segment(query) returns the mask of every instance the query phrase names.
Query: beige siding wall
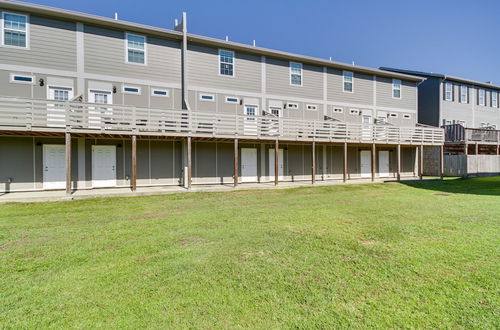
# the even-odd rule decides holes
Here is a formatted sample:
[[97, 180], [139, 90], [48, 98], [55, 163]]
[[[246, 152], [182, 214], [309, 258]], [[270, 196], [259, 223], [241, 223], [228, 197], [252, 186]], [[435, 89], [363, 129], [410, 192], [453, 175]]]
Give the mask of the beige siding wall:
[[180, 44], [178, 41], [149, 37], [147, 39], [147, 65], [126, 63], [125, 32], [86, 25], [84, 41], [85, 49], [85, 71], [90, 73], [164, 82], [173, 83], [180, 83], [181, 75], [181, 67]]
[[367, 105], [373, 105], [373, 76], [361, 74], [354, 72], [353, 93], [343, 92], [343, 71], [328, 68], [328, 93], [327, 97], [329, 101], [348, 103], [353, 103]]
[[62, 21], [36, 16], [30, 16], [29, 45], [29, 49], [16, 48], [10, 47], [0, 47], [0, 63], [63, 70], [76, 70], [76, 23]]
[[219, 74], [219, 62], [218, 49], [199, 45], [188, 44], [188, 54], [187, 59], [188, 75], [188, 84], [192, 86], [197, 86], [251, 92], [260, 92], [261, 88], [261, 57], [235, 52], [234, 71], [234, 76], [224, 76]]

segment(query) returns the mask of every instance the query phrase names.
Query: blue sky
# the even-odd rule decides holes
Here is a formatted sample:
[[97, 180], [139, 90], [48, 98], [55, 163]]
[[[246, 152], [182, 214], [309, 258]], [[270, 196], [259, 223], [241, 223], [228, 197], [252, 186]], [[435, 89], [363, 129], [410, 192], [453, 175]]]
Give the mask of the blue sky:
[[222, 39], [227, 35], [233, 41], [251, 44], [254, 38], [259, 46], [327, 59], [331, 56], [333, 60], [372, 67], [388, 66], [441, 73], [500, 84], [500, 0], [352, 0], [346, 1], [328, 0], [247, 0], [243, 1], [197, 0], [168, 1], [96, 0], [75, 1], [61, 0], [31, 0], [30, 2], [110, 17], [117, 11], [120, 19], [172, 29], [174, 19], [180, 16], [182, 11], [187, 11], [189, 32]]

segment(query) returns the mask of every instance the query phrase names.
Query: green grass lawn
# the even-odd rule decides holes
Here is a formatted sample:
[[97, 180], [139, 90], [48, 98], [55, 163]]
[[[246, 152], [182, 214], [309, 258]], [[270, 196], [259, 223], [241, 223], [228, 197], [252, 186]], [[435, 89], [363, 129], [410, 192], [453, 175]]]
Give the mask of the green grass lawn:
[[9, 328], [144, 328], [314, 328], [351, 327], [499, 328], [500, 238], [500, 177], [464, 180], [336, 186], [277, 190], [182, 194], [144, 197], [111, 198], [51, 203], [0, 204], [0, 327]]

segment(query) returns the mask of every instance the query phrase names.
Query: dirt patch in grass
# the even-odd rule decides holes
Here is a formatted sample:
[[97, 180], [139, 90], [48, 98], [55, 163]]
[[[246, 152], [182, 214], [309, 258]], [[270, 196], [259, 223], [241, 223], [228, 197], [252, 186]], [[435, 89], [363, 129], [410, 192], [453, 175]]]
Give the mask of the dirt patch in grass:
[[189, 250], [190, 249], [196, 248], [201, 246], [205, 246], [212, 243], [207, 241], [206, 239], [202, 237], [197, 235], [192, 235], [194, 236], [188, 236], [181, 239], [179, 241], [180, 246], [184, 248]]
[[153, 213], [141, 215], [139, 216], [129, 217], [128, 220], [133, 221], [148, 220], [152, 219], [165, 218], [173, 216], [185, 214], [185, 212], [181, 211], [175, 211], [177, 212], [167, 213]]

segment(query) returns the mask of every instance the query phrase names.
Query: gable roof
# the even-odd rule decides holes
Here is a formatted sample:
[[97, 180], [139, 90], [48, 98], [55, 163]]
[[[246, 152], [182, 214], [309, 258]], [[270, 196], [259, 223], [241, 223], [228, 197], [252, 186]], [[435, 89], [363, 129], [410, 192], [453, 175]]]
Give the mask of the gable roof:
[[400, 73], [409, 75], [413, 75], [425, 78], [442, 78], [440, 79], [451, 81], [478, 86], [488, 89], [495, 89], [500, 90], [500, 86], [484, 82], [480, 82], [464, 78], [457, 77], [441, 74], [424, 72], [393, 68], [385, 67], [380, 67], [380, 70], [384, 70], [392, 72]]
[[[329, 67], [342, 70], [346, 70], [384, 77], [397, 78], [408, 81], [419, 82], [425, 79], [414, 75], [395, 72], [354, 65], [307, 56], [301, 55], [238, 43], [187, 33], [188, 41], [218, 47], [223, 47], [248, 53], [268, 56], [293, 61], [298, 61], [307, 64]], [[0, 7], [12, 10], [22, 11], [28, 13], [55, 17], [59, 19], [68, 20], [91, 24], [99, 25], [134, 32], [140, 32], [161, 37], [166, 37], [180, 40], [182, 37], [182, 33], [178, 31], [125, 21], [62, 9], [40, 5], [11, 0], [0, 0]]]

